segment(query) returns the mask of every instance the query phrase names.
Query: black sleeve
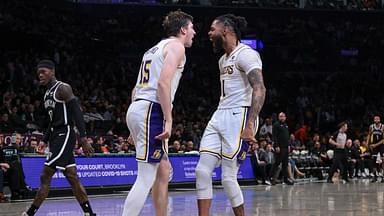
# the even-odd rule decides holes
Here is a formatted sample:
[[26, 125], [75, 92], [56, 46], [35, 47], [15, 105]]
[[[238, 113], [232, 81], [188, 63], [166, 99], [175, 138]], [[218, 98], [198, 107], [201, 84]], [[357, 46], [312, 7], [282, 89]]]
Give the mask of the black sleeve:
[[85, 122], [84, 121], [83, 115], [80, 109], [80, 106], [78, 102], [74, 97], [73, 99], [66, 103], [70, 112], [73, 114], [73, 119], [74, 117], [75, 124], [79, 132], [81, 138], [86, 136]]

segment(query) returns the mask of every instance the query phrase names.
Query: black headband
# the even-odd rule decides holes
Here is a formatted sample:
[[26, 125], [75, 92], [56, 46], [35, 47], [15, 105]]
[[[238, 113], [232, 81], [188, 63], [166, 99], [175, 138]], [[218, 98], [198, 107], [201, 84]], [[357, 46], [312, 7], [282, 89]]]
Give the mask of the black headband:
[[53, 70], [55, 69], [55, 63], [53, 61], [49, 60], [42, 60], [38, 63], [37, 68], [37, 69], [42, 68], [47, 68]]

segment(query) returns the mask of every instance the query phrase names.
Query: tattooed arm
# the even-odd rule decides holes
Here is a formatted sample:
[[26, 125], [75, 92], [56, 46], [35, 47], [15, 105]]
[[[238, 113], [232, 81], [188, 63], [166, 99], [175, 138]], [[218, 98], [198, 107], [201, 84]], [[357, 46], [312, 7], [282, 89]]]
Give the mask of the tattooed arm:
[[260, 69], [252, 69], [248, 74], [248, 80], [253, 90], [252, 95], [252, 99], [251, 106], [248, 113], [248, 116], [245, 129], [243, 131], [241, 138], [247, 141], [255, 141], [254, 134], [255, 136], [255, 121], [256, 121], [259, 114], [264, 103], [265, 98], [266, 90], [263, 79], [262, 72]]

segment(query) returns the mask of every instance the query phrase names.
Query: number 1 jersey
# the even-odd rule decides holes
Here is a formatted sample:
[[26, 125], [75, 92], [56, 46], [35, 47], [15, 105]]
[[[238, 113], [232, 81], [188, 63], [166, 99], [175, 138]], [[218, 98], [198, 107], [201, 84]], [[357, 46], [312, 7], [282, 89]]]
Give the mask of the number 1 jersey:
[[247, 76], [250, 71], [254, 69], [258, 69], [262, 70], [262, 62], [258, 53], [250, 47], [244, 44], [240, 43], [238, 45], [229, 55], [225, 54], [220, 58], [219, 63], [220, 74], [221, 90], [221, 94], [218, 109], [224, 109], [240, 107], [250, 107], [252, 99], [252, 88], [248, 80]]

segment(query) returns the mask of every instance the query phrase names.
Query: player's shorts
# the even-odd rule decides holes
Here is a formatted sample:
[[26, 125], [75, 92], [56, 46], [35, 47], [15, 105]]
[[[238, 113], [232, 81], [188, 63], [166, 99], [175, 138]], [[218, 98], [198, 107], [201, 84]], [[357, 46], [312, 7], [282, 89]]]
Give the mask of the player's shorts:
[[136, 160], [143, 162], [159, 163], [165, 153], [167, 153], [167, 147], [166, 142], [161, 140], [155, 139], [155, 137], [163, 132], [164, 124], [164, 119], [160, 104], [153, 102], [145, 100], [137, 100], [131, 104], [127, 112], [126, 119], [127, 125], [134, 141], [136, 150]]
[[76, 166], [73, 152], [76, 141], [76, 137], [75, 133], [72, 128], [68, 125], [58, 129], [54, 129], [49, 140], [49, 153], [46, 160], [45, 165], [50, 167], [54, 169], [65, 170], [66, 168]]
[[[200, 153], [207, 153], [224, 159], [231, 160], [237, 159], [240, 163], [245, 160], [248, 149], [248, 143], [240, 138], [242, 132], [245, 127], [248, 111], [248, 107], [238, 107], [240, 108], [220, 109], [216, 110], [208, 124], [204, 132], [200, 145]], [[255, 124], [255, 129], [257, 132], [258, 124], [258, 117]]]

